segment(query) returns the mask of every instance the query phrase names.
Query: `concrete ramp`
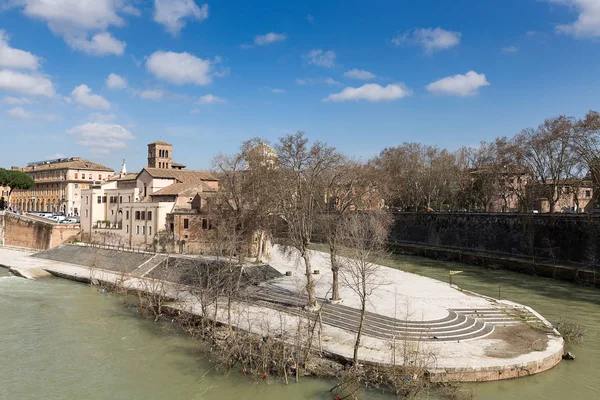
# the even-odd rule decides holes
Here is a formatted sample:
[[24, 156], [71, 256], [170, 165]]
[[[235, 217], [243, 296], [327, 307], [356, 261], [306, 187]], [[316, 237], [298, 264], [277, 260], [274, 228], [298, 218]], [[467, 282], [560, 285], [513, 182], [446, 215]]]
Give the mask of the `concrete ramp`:
[[152, 258], [152, 254], [129, 252], [74, 245], [62, 245], [60, 246], [33, 254], [32, 257], [86, 266], [91, 268], [95, 268], [109, 270], [117, 272], [130, 273]]

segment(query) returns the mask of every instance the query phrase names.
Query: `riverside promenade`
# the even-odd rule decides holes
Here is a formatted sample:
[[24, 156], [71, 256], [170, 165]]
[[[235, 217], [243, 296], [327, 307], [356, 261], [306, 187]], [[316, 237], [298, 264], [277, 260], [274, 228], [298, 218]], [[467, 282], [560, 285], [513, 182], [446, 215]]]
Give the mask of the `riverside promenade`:
[[[418, 348], [420, 361], [426, 365], [434, 381], [483, 381], [505, 379], [535, 374], [551, 368], [560, 362], [563, 352], [564, 341], [544, 318], [528, 307], [506, 301], [499, 301], [452, 287], [447, 283], [381, 266], [377, 270], [378, 284], [370, 298], [359, 356], [361, 363], [402, 364], [402, 351]], [[96, 280], [142, 291], [159, 290], [155, 279], [150, 278], [152, 272], [167, 256], [156, 254], [126, 254], [129, 264], [124, 270], [116, 271], [110, 267], [110, 259], [124, 256], [121, 252], [106, 250], [101, 251], [79, 246], [64, 246], [47, 255], [9, 248], [0, 248], [0, 265], [12, 268], [15, 273], [31, 278], [49, 273], [55, 276], [85, 282]], [[251, 290], [248, 300], [233, 304], [233, 324], [239, 328], [262, 335], [279, 334], [290, 338], [307, 314], [299, 309], [304, 300], [304, 266], [299, 257], [287, 257], [276, 247], [269, 265], [280, 273], [279, 277], [265, 281]], [[330, 357], [351, 359], [360, 315], [358, 296], [347, 286], [341, 285], [342, 304], [328, 303], [331, 275], [328, 254], [312, 251], [311, 258], [314, 269], [321, 273], [314, 275], [320, 306], [320, 351]], [[159, 287], [167, 296], [177, 300], [169, 306], [201, 315], [199, 299], [180, 285], [166, 282]], [[220, 322], [226, 323], [228, 319], [225, 307], [215, 317]], [[93, 258], [97, 261], [94, 267], [83, 265]], [[74, 264], [64, 260], [83, 263]]]

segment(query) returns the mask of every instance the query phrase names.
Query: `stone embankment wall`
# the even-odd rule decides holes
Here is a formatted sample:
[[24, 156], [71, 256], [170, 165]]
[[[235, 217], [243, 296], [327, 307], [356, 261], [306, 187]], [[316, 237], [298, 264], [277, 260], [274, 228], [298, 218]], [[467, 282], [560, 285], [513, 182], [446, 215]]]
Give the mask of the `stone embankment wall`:
[[41, 219], [26, 215], [19, 215], [7, 212], [0, 213], [0, 245], [15, 246], [44, 250], [57, 246], [77, 236], [80, 232], [79, 225], [73, 224], [57, 224], [44, 221]]
[[398, 213], [391, 237], [392, 241], [421, 244], [433, 246], [492, 253], [509, 256], [527, 258], [532, 261], [568, 264], [597, 265], [600, 261], [600, 214], [541, 214], [467, 213]]

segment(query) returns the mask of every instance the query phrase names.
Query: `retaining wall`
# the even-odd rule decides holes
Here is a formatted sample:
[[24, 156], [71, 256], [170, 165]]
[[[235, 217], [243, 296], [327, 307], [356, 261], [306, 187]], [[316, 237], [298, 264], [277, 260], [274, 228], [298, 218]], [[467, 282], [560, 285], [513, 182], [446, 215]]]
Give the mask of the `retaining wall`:
[[600, 214], [516, 214], [494, 213], [398, 213], [391, 237], [393, 241], [484, 252], [527, 258], [533, 261], [556, 263], [592, 265], [600, 263]]
[[60, 245], [78, 235], [80, 230], [78, 224], [58, 224], [44, 221], [40, 218], [33, 217], [28, 215], [20, 215], [8, 212], [4, 212], [0, 214], [0, 244], [10, 246], [24, 247], [42, 250], [51, 248]]

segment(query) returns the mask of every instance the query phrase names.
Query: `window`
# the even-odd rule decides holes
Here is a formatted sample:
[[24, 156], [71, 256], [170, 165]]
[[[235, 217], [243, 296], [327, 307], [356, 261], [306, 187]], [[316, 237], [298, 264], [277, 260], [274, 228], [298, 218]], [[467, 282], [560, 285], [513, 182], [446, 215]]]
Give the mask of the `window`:
[[79, 188], [79, 184], [74, 184], [74, 188], [77, 189]]
[[131, 196], [128, 196], [128, 202], [131, 202]]
[[102, 199], [102, 203], [106, 203], [107, 201], [107, 196], [103, 196]]
[[88, 209], [86, 209], [85, 212], [85, 216], [87, 219], [88, 215]]
[[102, 174], [99, 174], [98, 177], [99, 180], [102, 180]]
[[144, 234], [145, 236], [146, 232], [146, 227], [144, 226], [142, 226], [142, 234]]
[[111, 215], [114, 215], [114, 210], [111, 210]]
[[92, 180], [92, 175], [90, 172], [89, 177], [89, 178], [87, 179]]
[[74, 176], [75, 179], [78, 179], [78, 173], [75, 173]]
[[82, 175], [82, 179], [85, 179], [85, 175], [84, 172]]
[[135, 211], [135, 220], [139, 220], [140, 218], [140, 211]]
[[183, 224], [184, 229], [188, 229], [189, 227], [189, 219], [185, 218], [187, 219], [184, 219]]
[[202, 229], [204, 230], [208, 229], [208, 221], [206, 219], [202, 219]]
[[591, 198], [591, 190], [586, 190], [585, 193], [585, 198], [589, 198], [587, 199]]
[[140, 225], [136, 226], [136, 234], [138, 234], [139, 236], [140, 231], [139, 226]]
[[85, 196], [85, 201], [87, 206], [89, 203], [89, 196]]
[[121, 195], [119, 198], [119, 203], [122, 203], [123, 202], [123, 198]]
[[97, 198], [97, 203], [100, 204], [102, 203], [102, 198], [103, 197], [99, 196]]
[[152, 220], [152, 213], [153, 212], [149, 211], [147, 213], [147, 220], [150, 221]]
[[146, 215], [145, 211], [142, 211], [141, 214], [141, 220], [145, 220], [145, 213]]
[[129, 219], [129, 211], [126, 211], [126, 219]]
[[126, 233], [129, 233], [129, 225], [126, 225]]

